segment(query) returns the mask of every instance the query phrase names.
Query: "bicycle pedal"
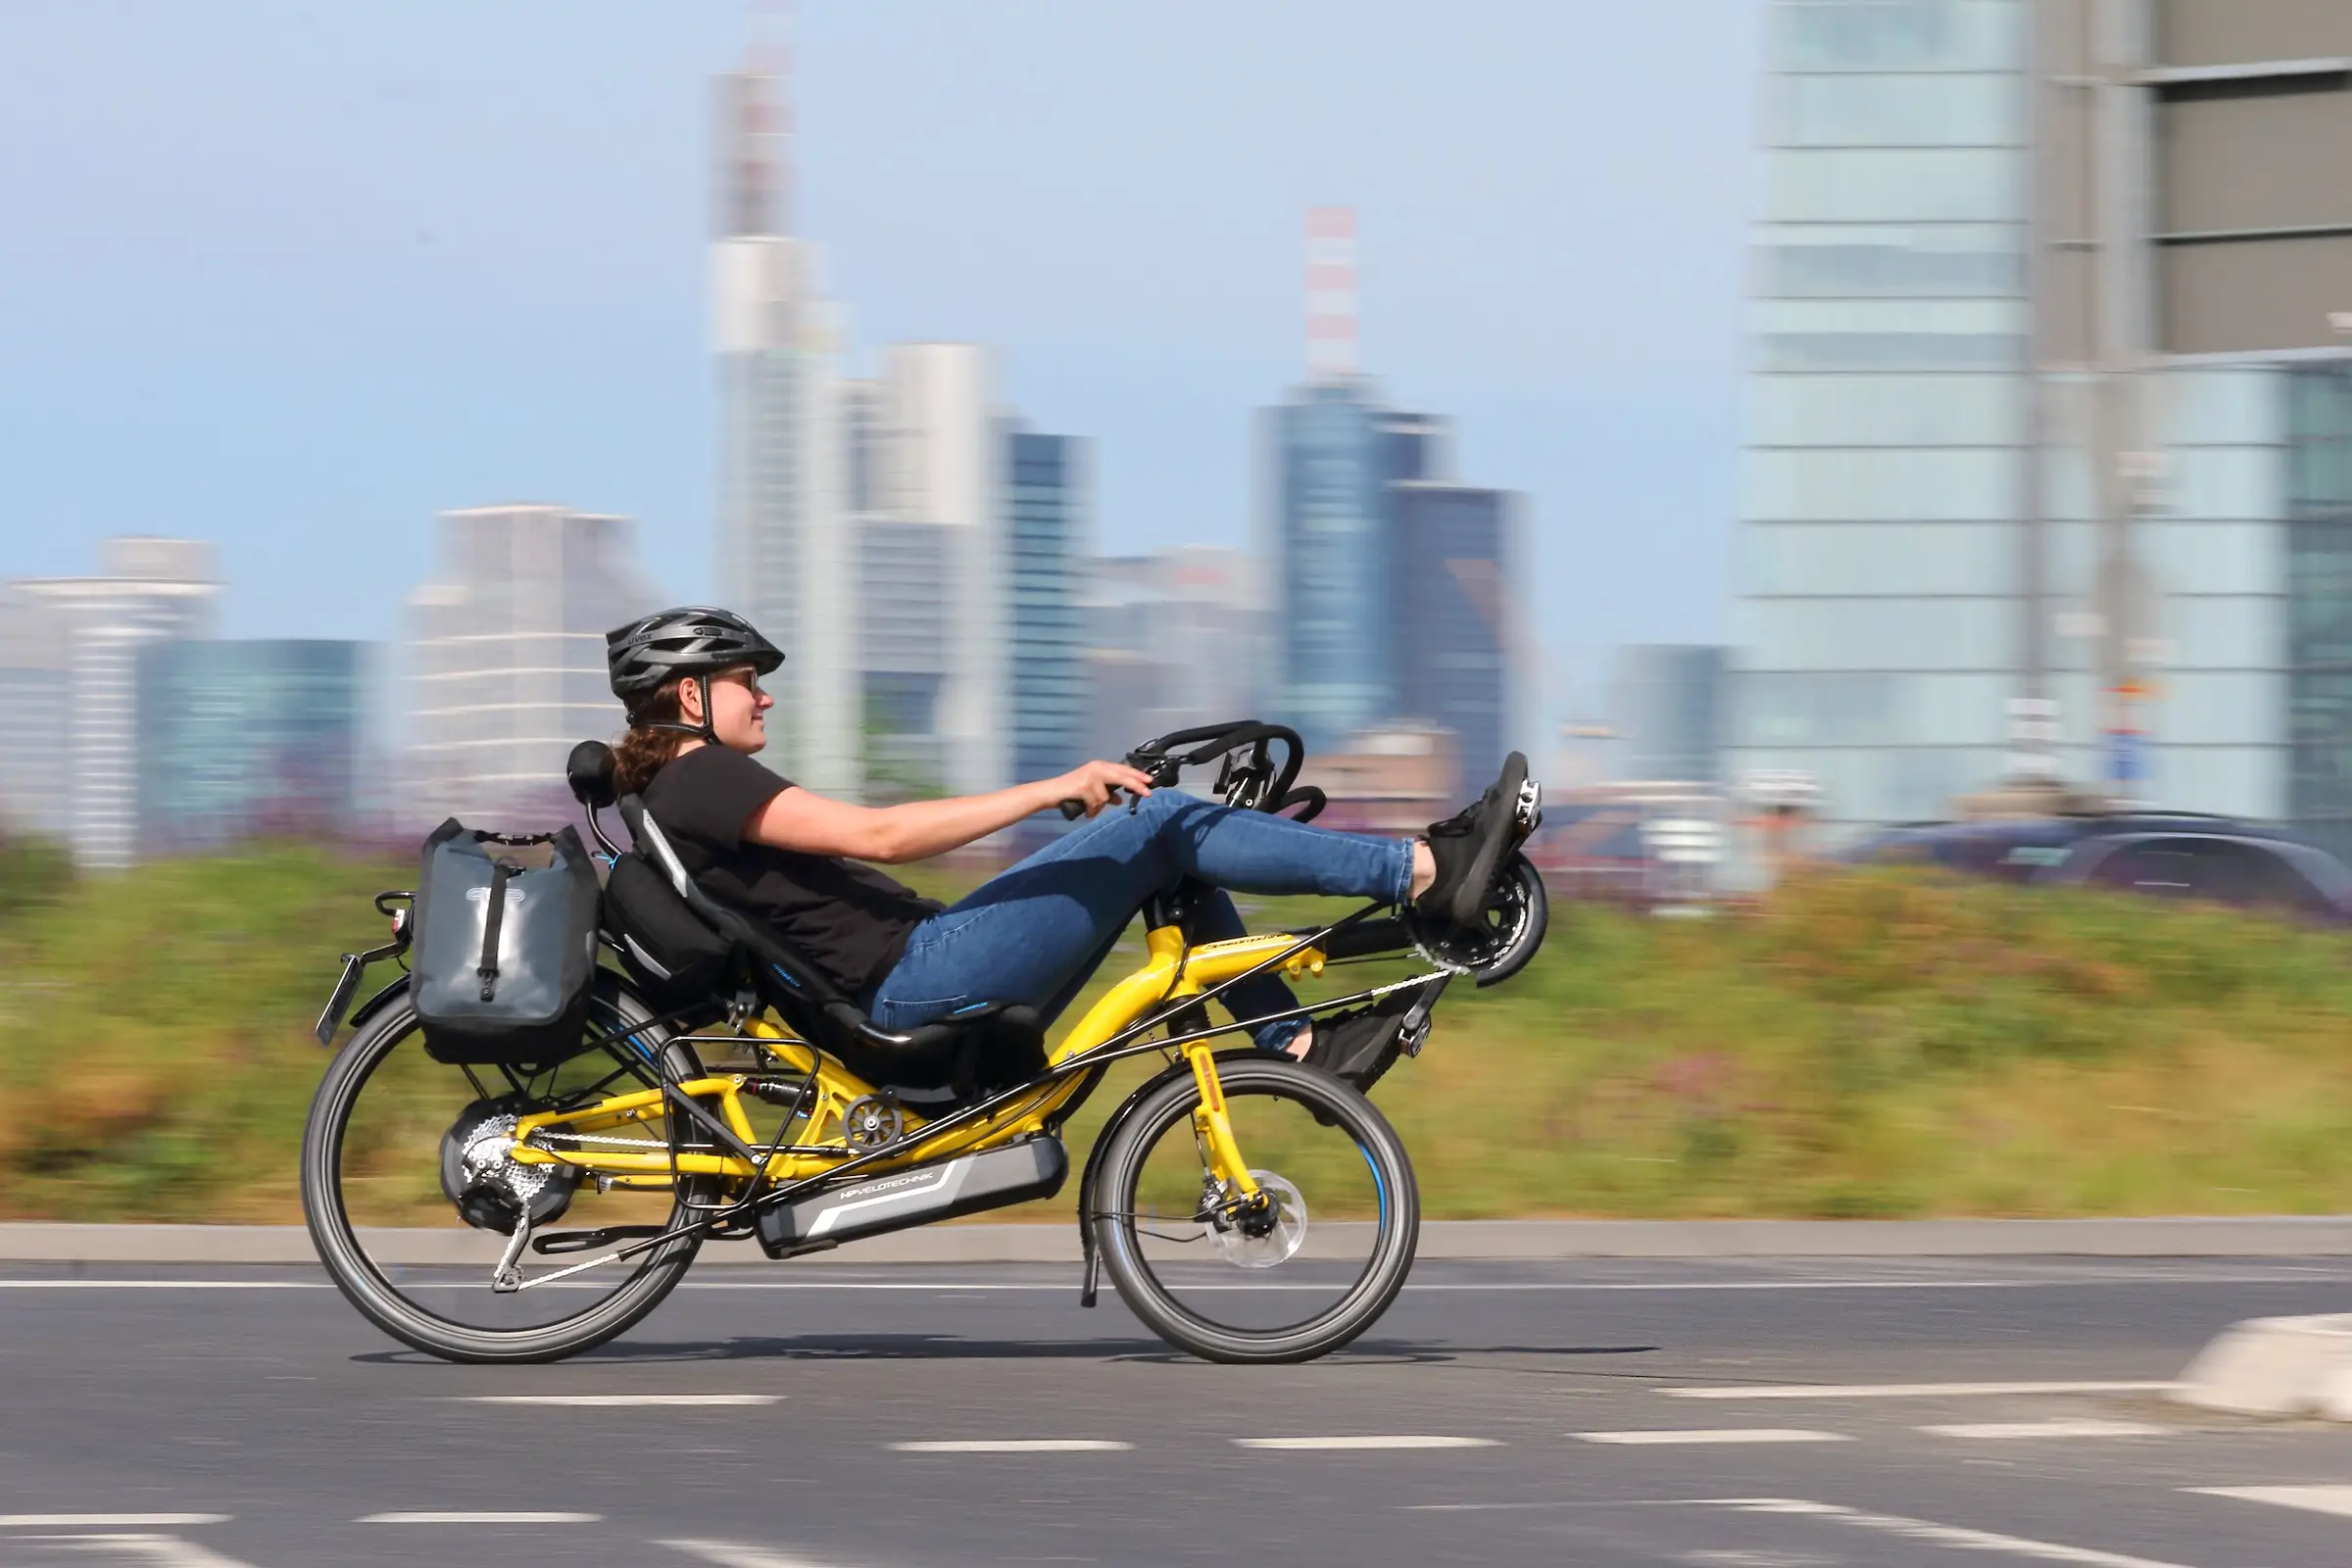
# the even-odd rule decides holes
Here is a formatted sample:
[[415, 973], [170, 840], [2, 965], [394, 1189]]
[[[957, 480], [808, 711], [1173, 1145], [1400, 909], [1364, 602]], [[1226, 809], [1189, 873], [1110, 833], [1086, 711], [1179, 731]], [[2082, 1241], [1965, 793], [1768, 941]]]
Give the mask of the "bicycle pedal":
[[1514, 808], [1514, 818], [1519, 835], [1523, 838], [1533, 833], [1542, 822], [1542, 787], [1540, 781], [1531, 777], [1522, 782]]

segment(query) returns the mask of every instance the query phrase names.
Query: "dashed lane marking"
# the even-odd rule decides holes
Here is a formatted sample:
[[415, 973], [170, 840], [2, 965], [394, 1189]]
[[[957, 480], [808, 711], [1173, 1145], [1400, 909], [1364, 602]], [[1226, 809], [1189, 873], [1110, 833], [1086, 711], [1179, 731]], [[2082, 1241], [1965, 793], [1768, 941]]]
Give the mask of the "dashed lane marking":
[[368, 1524], [405, 1525], [576, 1525], [602, 1522], [603, 1515], [591, 1512], [546, 1511], [389, 1511], [361, 1516], [356, 1522]]
[[1751, 1428], [1747, 1429], [1648, 1430], [1600, 1431], [1574, 1433], [1569, 1435], [1588, 1444], [1630, 1446], [1682, 1446], [1799, 1444], [1849, 1442], [1854, 1440], [1844, 1434], [1799, 1429]]
[[8, 1537], [9, 1541], [81, 1550], [106, 1549], [118, 1560], [127, 1557], [159, 1565], [163, 1568], [253, 1568], [250, 1564], [171, 1535], [135, 1532], [58, 1535], [24, 1535]]
[[784, 1396], [765, 1394], [640, 1394], [457, 1396], [460, 1401], [503, 1405], [604, 1407], [612, 1406], [766, 1406], [780, 1402]]
[[691, 1540], [667, 1540], [655, 1543], [660, 1545], [727, 1568], [819, 1568], [808, 1559], [789, 1556], [754, 1546], [725, 1542]]
[[2131, 1437], [2169, 1435], [2178, 1429], [2138, 1422], [2086, 1419], [2054, 1419], [2041, 1421], [1951, 1424], [1922, 1426], [1916, 1430], [1926, 1434], [1972, 1440], [2014, 1440]]
[[[1642, 1281], [1525, 1281], [1407, 1283], [1404, 1294], [1566, 1294], [2058, 1290], [2151, 1284], [2212, 1286], [2340, 1283], [2348, 1277], [2339, 1273], [2281, 1272], [2258, 1274], [2119, 1274], [2057, 1278], [1895, 1279]], [[677, 1289], [689, 1292], [766, 1291], [807, 1292], [995, 1293], [1064, 1293], [1066, 1283], [1043, 1281], [695, 1280], [684, 1281]], [[332, 1291], [332, 1282], [317, 1280], [0, 1279], [0, 1291]], [[1191, 1293], [1328, 1292], [1329, 1284], [1250, 1283], [1185, 1286]], [[407, 1289], [483, 1290], [481, 1279], [440, 1280], [412, 1281]], [[608, 1284], [558, 1281], [544, 1288], [564, 1291], [610, 1291]]]
[[2169, 1392], [2181, 1386], [2175, 1382], [2100, 1381], [2057, 1382], [1929, 1383], [1869, 1385], [1785, 1385], [1677, 1387], [1654, 1390], [1667, 1396], [1700, 1399], [1803, 1399], [1948, 1397], [2006, 1396]]
[[1239, 1438], [1231, 1440], [1236, 1446], [1256, 1449], [1283, 1450], [1361, 1450], [1465, 1448], [1502, 1446], [1498, 1440], [1471, 1437], [1416, 1435], [1366, 1435], [1352, 1436]]
[[0, 1281], [0, 1290], [324, 1290], [333, 1288], [330, 1283], [322, 1281], [231, 1280], [195, 1280], [12, 1279]]
[[1020, 1453], [1108, 1451], [1125, 1451], [1134, 1448], [1132, 1444], [1120, 1441], [1089, 1440], [943, 1440], [891, 1443], [888, 1446], [895, 1451], [913, 1453]]
[[2352, 1518], [2352, 1486], [2332, 1485], [2181, 1489], [2192, 1494], [2224, 1497]]
[[1696, 1501], [1746, 1513], [1809, 1517], [1853, 1528], [1953, 1548], [2001, 1552], [2039, 1561], [2080, 1565], [2083, 1568], [2184, 1568], [2180, 1564], [2090, 1548], [1947, 1525], [1901, 1516], [1879, 1514], [1802, 1499], [1771, 1498], [1721, 1498]]
[[0, 1515], [0, 1529], [139, 1528], [179, 1527], [224, 1523], [234, 1516], [221, 1513], [181, 1512], [177, 1513], [63, 1513]]

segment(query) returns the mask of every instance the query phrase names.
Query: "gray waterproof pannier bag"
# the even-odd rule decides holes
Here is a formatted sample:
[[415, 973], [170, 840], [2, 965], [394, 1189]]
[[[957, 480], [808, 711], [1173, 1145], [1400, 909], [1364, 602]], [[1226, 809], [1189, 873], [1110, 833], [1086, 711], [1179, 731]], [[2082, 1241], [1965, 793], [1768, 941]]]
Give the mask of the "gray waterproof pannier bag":
[[563, 1059], [581, 1047], [594, 969], [600, 892], [595, 870], [574, 830], [516, 837], [469, 829], [451, 817], [424, 841], [416, 902], [410, 990], [429, 1056], [450, 1064], [548, 1065]]

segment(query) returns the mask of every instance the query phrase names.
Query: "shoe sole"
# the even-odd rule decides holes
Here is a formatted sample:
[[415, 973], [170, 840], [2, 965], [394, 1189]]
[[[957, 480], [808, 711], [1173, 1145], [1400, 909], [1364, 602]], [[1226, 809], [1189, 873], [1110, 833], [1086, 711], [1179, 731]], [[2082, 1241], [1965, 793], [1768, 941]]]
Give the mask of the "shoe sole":
[[1510, 809], [1482, 824], [1484, 840], [1455, 892], [1448, 913], [1456, 927], [1471, 928], [1480, 922], [1496, 868], [1506, 848], [1514, 848], [1526, 830], [1520, 828], [1521, 812], [1531, 781], [1526, 775], [1526, 759], [1514, 751], [1506, 760], [1502, 782], [1508, 781], [1515, 768], [1519, 777], [1501, 794], [1510, 804]]

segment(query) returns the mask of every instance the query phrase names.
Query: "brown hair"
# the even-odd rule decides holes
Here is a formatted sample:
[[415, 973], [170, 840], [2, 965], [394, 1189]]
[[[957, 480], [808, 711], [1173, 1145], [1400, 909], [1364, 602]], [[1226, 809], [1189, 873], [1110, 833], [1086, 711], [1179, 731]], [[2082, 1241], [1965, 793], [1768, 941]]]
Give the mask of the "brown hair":
[[660, 768], [672, 759], [687, 737], [677, 731], [647, 727], [653, 724], [683, 722], [679, 694], [681, 681], [673, 679], [640, 703], [631, 716], [632, 725], [613, 748], [613, 775], [616, 795], [642, 794]]

